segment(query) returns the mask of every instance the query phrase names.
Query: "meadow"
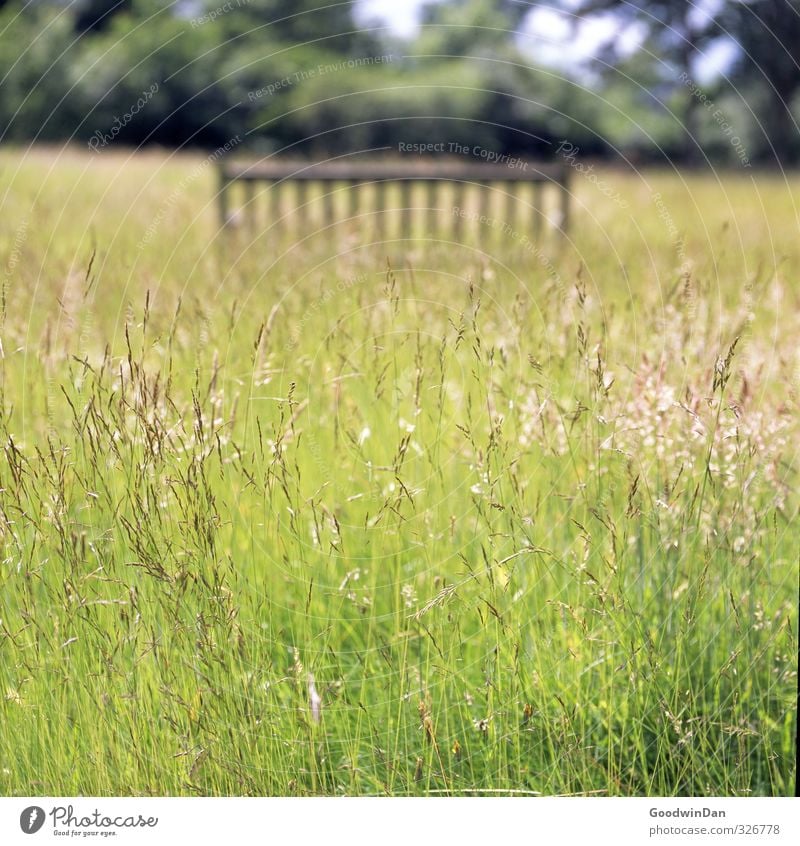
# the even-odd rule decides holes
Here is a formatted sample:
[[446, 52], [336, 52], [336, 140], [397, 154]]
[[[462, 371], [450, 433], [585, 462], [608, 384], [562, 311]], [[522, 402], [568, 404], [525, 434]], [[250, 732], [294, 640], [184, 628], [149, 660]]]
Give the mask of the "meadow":
[[505, 229], [466, 221], [461, 239], [453, 238], [453, 211], [444, 201], [432, 230], [415, 211], [411, 238], [400, 237], [389, 214], [332, 223], [311, 203], [301, 226], [216, 229], [214, 172], [200, 156], [8, 147], [0, 153], [0, 269], [3, 273], [0, 368], [0, 789], [4, 795], [790, 795], [794, 792], [797, 672], [797, 480], [800, 272], [797, 236], [800, 181], [775, 174], [609, 170], [599, 183], [574, 173], [575, 211], [569, 237], [525, 242], [530, 209]]

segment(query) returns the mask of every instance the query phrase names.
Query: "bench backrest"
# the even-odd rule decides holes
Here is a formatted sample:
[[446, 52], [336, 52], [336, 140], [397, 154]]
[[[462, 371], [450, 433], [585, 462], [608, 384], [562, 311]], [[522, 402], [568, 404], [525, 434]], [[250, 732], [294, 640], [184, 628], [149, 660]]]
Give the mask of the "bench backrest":
[[230, 194], [233, 184], [242, 183], [245, 202], [242, 212], [246, 223], [254, 228], [255, 214], [255, 188], [260, 183], [269, 187], [274, 223], [280, 219], [280, 193], [283, 186], [293, 182], [297, 191], [304, 197], [308, 183], [324, 183], [322, 198], [327, 221], [334, 218], [333, 198], [334, 186], [346, 188], [351, 216], [359, 207], [359, 187], [371, 184], [377, 192], [377, 204], [380, 209], [385, 196], [384, 189], [388, 183], [398, 183], [401, 194], [400, 210], [403, 232], [411, 232], [412, 186], [423, 182], [427, 187], [428, 226], [435, 225], [436, 197], [437, 187], [443, 183], [452, 183], [457, 199], [469, 185], [480, 188], [479, 210], [488, 208], [488, 192], [499, 187], [507, 194], [506, 210], [510, 219], [518, 212], [517, 184], [524, 183], [533, 184], [532, 229], [534, 236], [541, 233], [543, 217], [543, 190], [549, 186], [560, 193], [554, 227], [562, 233], [566, 232], [569, 222], [570, 194], [568, 184], [569, 168], [562, 164], [542, 164], [513, 159], [511, 165], [470, 162], [424, 160], [412, 163], [389, 161], [346, 161], [304, 162], [275, 160], [250, 163], [222, 161], [218, 166], [219, 188], [217, 200], [221, 226], [227, 226], [233, 219]]

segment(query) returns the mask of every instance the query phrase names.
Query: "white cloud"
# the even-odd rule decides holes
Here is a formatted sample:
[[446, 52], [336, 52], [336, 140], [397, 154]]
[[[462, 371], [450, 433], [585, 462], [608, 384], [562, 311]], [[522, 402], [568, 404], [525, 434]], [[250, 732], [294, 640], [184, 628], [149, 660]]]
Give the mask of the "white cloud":
[[725, 37], [713, 41], [693, 63], [693, 74], [700, 85], [707, 85], [728, 72], [739, 53], [739, 47], [732, 39]]
[[601, 48], [613, 42], [623, 57], [632, 54], [641, 44], [645, 35], [645, 28], [640, 25], [625, 25], [612, 13], [596, 15], [589, 18], [577, 18], [554, 9], [540, 7], [533, 10], [524, 23], [519, 43], [521, 48], [537, 62], [563, 69], [574, 69], [596, 57]]
[[426, 0], [380, 0], [359, 0], [355, 8], [355, 19], [361, 25], [376, 21], [386, 24], [395, 35], [402, 37], [411, 37], [418, 33], [420, 12]]

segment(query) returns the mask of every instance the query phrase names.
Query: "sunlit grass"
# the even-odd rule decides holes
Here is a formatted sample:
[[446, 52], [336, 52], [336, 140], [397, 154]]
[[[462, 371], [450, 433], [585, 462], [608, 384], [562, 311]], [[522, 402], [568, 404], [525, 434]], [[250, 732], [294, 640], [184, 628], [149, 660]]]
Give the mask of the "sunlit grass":
[[511, 235], [465, 227], [465, 245], [455, 244], [446, 210], [439, 230], [383, 238], [368, 218], [308, 234], [244, 228], [215, 239], [212, 172], [193, 158], [103, 156], [3, 153], [2, 444], [0, 634], [0, 785], [11, 794], [396, 794], [530, 791], [545, 794], [790, 794], [794, 788], [797, 599], [797, 320], [796, 189], [771, 178], [607, 174], [629, 206], [622, 209], [579, 178], [572, 239], [546, 238], [535, 255]]

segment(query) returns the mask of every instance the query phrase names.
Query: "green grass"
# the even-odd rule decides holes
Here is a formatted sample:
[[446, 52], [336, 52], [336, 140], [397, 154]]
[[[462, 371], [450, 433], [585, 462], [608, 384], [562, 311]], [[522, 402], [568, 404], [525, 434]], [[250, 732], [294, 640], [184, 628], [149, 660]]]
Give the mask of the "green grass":
[[[446, 210], [439, 231], [417, 224], [412, 243], [350, 224], [325, 229], [314, 200], [303, 237], [268, 229], [251, 241], [243, 228], [214, 239], [213, 175], [197, 158], [4, 151], [0, 157], [2, 305], [0, 524], [0, 787], [4, 794], [444, 794], [529, 791], [545, 794], [652, 795], [793, 793], [797, 640], [797, 427], [798, 326], [797, 181], [750, 175], [603, 174], [629, 205], [622, 209], [577, 174], [573, 240], [546, 239], [533, 254], [514, 236], [465, 223], [465, 244], [453, 243]], [[319, 722], [311, 709], [310, 673], [322, 702]], [[530, 211], [512, 224], [521, 233], [530, 222]]]

